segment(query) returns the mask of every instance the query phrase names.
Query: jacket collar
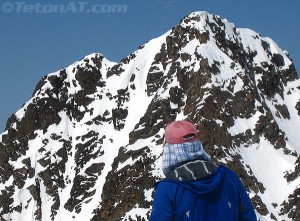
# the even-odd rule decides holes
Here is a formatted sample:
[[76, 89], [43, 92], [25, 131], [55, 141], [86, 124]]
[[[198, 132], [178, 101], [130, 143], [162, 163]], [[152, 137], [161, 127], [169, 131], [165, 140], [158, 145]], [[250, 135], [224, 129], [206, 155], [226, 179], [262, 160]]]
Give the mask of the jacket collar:
[[168, 173], [166, 176], [167, 179], [173, 179], [183, 181], [193, 181], [201, 179], [206, 177], [210, 175], [216, 170], [217, 166], [217, 165], [211, 162], [205, 161], [200, 159], [189, 162], [187, 162], [179, 166], [174, 170]]

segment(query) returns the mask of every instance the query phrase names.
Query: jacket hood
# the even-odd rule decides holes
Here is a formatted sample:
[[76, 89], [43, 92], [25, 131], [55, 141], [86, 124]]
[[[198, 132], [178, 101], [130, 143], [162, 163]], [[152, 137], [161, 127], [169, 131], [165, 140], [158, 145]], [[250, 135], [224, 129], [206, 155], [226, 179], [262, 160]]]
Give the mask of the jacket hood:
[[[218, 167], [214, 164], [209, 162], [201, 161], [200, 160], [191, 163], [182, 165], [172, 172], [167, 175], [166, 178], [159, 182], [169, 182], [175, 183], [199, 195], [205, 195], [217, 190], [222, 189], [218, 186], [223, 185], [224, 180], [226, 171], [223, 165]], [[158, 181], [157, 185], [159, 185]]]

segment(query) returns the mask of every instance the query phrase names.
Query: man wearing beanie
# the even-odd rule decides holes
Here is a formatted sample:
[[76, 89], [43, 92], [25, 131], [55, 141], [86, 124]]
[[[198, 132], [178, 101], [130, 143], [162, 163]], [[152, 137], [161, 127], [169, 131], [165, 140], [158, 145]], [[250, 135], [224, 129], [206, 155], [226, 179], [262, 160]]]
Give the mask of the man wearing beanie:
[[224, 166], [218, 166], [211, 162], [211, 158], [204, 150], [200, 140], [199, 140], [196, 127], [191, 123], [187, 121], [174, 121], [165, 127], [165, 141], [164, 150], [162, 158], [162, 168], [166, 178], [155, 184], [155, 194], [150, 221], [189, 221], [187, 220], [196, 221], [253, 221], [257, 220], [253, 206], [248, 195], [238, 177], [233, 171]]

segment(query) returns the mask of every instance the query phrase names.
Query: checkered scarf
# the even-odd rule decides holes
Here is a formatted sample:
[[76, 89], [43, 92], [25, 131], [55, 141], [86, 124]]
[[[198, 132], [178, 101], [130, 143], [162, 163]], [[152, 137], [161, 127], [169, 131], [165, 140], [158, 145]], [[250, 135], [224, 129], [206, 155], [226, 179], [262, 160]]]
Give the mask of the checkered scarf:
[[164, 150], [162, 158], [162, 166], [163, 172], [165, 175], [172, 171], [178, 166], [185, 162], [194, 160], [195, 159], [199, 159], [204, 160], [210, 162], [211, 160], [210, 156], [204, 151], [202, 144], [200, 141], [201, 140], [197, 140], [193, 142], [187, 142], [179, 144], [172, 144], [166, 143], [164, 147]]

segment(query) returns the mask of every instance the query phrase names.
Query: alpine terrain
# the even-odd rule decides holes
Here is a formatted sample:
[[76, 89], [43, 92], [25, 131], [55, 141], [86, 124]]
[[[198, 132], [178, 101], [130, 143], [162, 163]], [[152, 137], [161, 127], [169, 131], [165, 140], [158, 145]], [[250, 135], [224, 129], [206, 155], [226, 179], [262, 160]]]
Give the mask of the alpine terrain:
[[211, 155], [215, 163], [226, 165], [238, 174], [250, 196], [260, 220], [300, 220], [300, 135], [300, 82], [292, 60], [273, 40], [249, 29], [236, 27], [225, 19], [205, 12], [195, 12], [186, 16], [174, 27], [164, 34], [146, 43], [118, 63], [109, 61], [101, 54], [97, 53], [89, 55], [65, 68], [45, 76], [37, 85], [30, 100], [8, 119], [5, 131], [0, 136], [0, 220], [25, 221], [47, 221], [90, 220], [95, 221], [148, 220], [151, 210], [155, 182], [163, 177], [161, 166], [165, 126], [173, 120], [187, 119], [196, 125], [205, 150]]

